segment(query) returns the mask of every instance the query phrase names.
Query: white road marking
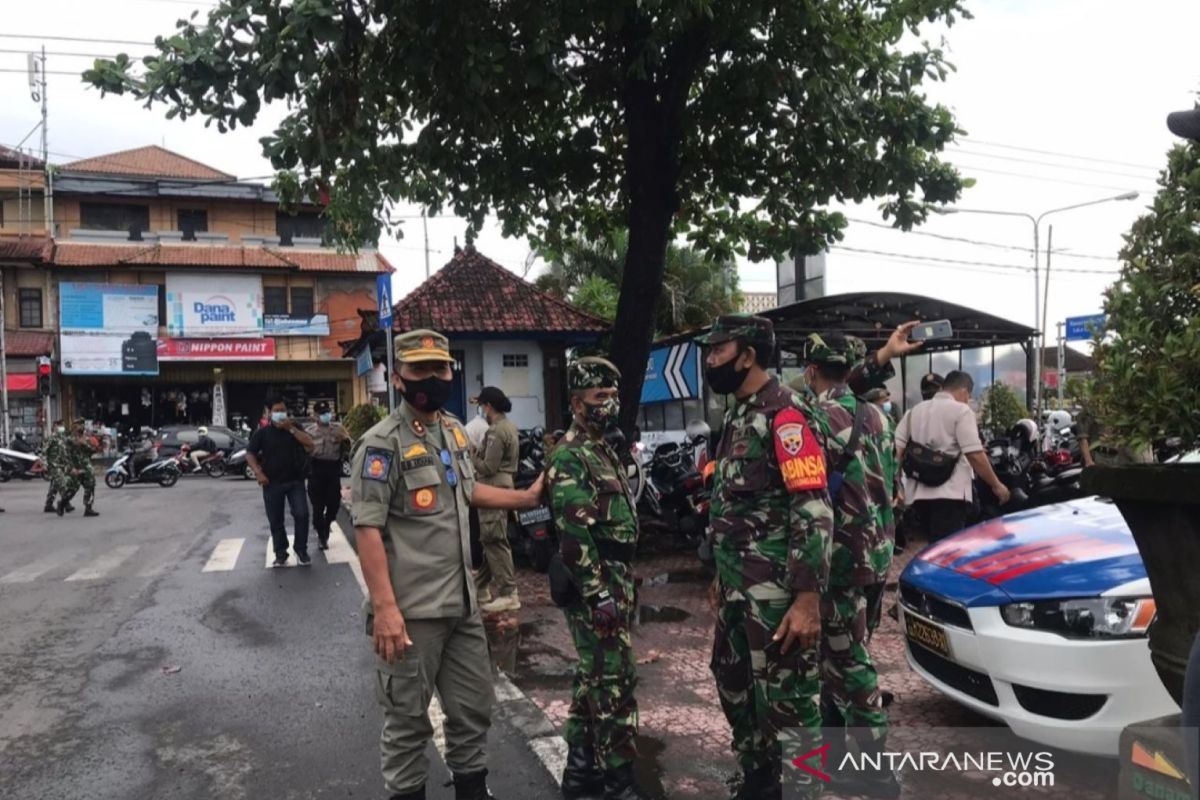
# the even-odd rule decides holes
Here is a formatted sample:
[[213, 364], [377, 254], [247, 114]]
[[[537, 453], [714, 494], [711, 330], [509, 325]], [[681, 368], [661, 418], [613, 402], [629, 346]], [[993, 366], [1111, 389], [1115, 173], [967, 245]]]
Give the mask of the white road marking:
[[561, 785], [561, 776], [566, 763], [567, 751], [567, 744], [561, 736], [547, 736], [529, 740], [528, 745], [557, 784]]
[[365, 598], [368, 593], [360, 562], [355, 552], [338, 524], [334, 521], [331, 525], [328, 543], [329, 549], [324, 553], [327, 563], [345, 563], [349, 565]]
[[[292, 552], [294, 544], [294, 535], [290, 533], [287, 534], [288, 548], [288, 561], [282, 566], [287, 567], [299, 567], [299, 561], [294, 552]], [[269, 535], [266, 544], [266, 555], [265, 568], [275, 568], [274, 563], [276, 557], [274, 549], [273, 539]]]
[[220, 540], [201, 572], [228, 571], [234, 568], [246, 541], [244, 537]]
[[117, 546], [110, 552], [97, 558], [89, 565], [80, 569], [65, 579], [67, 581], [80, 581], [101, 579], [117, 568], [140, 548], [136, 545]]
[[435, 692], [429, 707], [429, 714], [433, 730], [433, 737], [435, 746], [440, 757], [445, 761], [445, 755], [446, 743], [444, 726], [445, 722], [445, 715], [438, 696]]
[[68, 558], [70, 554], [56, 553], [8, 573], [0, 578], [0, 584], [11, 584], [31, 582], [54, 569]]

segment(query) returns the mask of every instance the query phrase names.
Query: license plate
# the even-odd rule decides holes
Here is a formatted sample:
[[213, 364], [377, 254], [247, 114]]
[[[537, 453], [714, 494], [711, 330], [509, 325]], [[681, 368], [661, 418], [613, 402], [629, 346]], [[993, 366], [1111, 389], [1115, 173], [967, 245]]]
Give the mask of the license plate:
[[536, 524], [550, 522], [552, 515], [550, 508], [544, 506], [520, 512], [518, 519], [523, 526], [527, 526]]
[[926, 622], [913, 616], [909, 613], [904, 614], [907, 638], [912, 642], [926, 648], [946, 658], [951, 658], [951, 652], [947, 635], [943, 628]]

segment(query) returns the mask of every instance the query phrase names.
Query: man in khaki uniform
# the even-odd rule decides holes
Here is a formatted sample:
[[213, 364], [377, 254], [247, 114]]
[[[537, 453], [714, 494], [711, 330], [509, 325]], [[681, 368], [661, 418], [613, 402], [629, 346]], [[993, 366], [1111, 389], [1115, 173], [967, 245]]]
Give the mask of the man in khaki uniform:
[[[508, 512], [491, 510], [479, 512], [480, 528], [480, 540], [484, 554], [484, 563], [476, 578], [477, 591], [481, 598], [481, 611], [488, 614], [520, 610], [520, 604], [514, 577], [513, 557], [507, 533]], [[490, 386], [483, 388], [477, 398], [478, 405], [484, 411], [489, 427], [482, 446], [473, 461], [478, 480], [490, 486], [512, 489], [518, 466], [519, 454], [519, 434], [517, 428], [505, 415], [512, 410], [512, 403], [500, 389]], [[494, 596], [490, 589], [492, 584], [495, 588]]]
[[450, 394], [453, 364], [444, 335], [420, 329], [396, 337], [393, 383], [404, 399], [401, 407], [362, 436], [354, 458], [352, 476], [352, 513], [363, 574], [369, 590], [368, 627], [377, 654], [376, 693], [385, 713], [381, 741], [383, 778], [392, 800], [424, 800], [428, 765], [425, 752], [434, 732], [426, 710], [436, 688], [445, 713], [446, 761], [453, 775], [457, 800], [488, 800], [486, 743], [493, 697], [487, 639], [476, 601], [470, 562], [468, 503], [481, 509], [528, 508], [538, 504], [543, 481], [521, 492], [478, 484], [462, 423], [442, 410]]
[[343, 449], [352, 439], [341, 424], [333, 421], [333, 416], [328, 401], [317, 401], [314, 407], [317, 421], [304, 428], [314, 442], [314, 449], [311, 455], [308, 482], [308, 495], [310, 500], [312, 524], [318, 536], [320, 550], [327, 550], [332, 524], [336, 519], [341, 502], [341, 486], [343, 455]]

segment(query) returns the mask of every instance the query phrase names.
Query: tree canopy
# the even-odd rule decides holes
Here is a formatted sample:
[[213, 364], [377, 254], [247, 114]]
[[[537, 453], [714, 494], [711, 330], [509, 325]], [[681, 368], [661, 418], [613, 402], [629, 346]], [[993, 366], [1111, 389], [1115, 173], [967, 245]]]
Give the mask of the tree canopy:
[[955, 170], [936, 156], [957, 133], [951, 111], [927, 101], [922, 84], [945, 79], [950, 68], [941, 49], [918, 39], [921, 23], [952, 23], [966, 15], [963, 0], [539, 0], [224, 0], [202, 20], [181, 21], [175, 34], [155, 38], [158, 53], [135, 65], [127, 56], [99, 61], [84, 77], [101, 89], [167, 105], [169, 116], [201, 116], [222, 130], [254, 122], [264, 102], [286, 103], [289, 112], [274, 134], [261, 140], [286, 198], [325, 197], [337, 239], [352, 246], [394, 226], [391, 204], [402, 201], [461, 215], [476, 230], [494, 213], [506, 234], [553, 246], [576, 235], [595, 241], [619, 226], [630, 232], [613, 339], [613, 358], [623, 370], [624, 425], [633, 423], [659, 300], [667, 245], [679, 234], [720, 262], [742, 252], [754, 260], [817, 252], [838, 238], [847, 221], [828, 204], [880, 199], [884, 215], [905, 229], [924, 220], [927, 204], [954, 201], [963, 185]]
[[1200, 323], [1200, 143], [1173, 146], [1150, 211], [1133, 224], [1121, 254], [1123, 263], [1119, 279], [1105, 294], [1106, 324], [1096, 332], [1096, 379], [1092, 389], [1095, 411], [1107, 434], [1119, 444], [1141, 447], [1163, 437], [1180, 436], [1187, 443], [1200, 441]]
[[[663, 281], [663, 296], [657, 311], [655, 333], [659, 336], [700, 328], [710, 323], [718, 315], [736, 310], [741, 300], [736, 265], [711, 259], [693, 248], [671, 244], [667, 250]], [[622, 282], [629, 237], [624, 231], [617, 231], [594, 243], [576, 236], [555, 250], [544, 250], [540, 255], [547, 261], [548, 269], [534, 281], [539, 289], [575, 303], [590, 313], [611, 320], [615, 318], [618, 289]]]

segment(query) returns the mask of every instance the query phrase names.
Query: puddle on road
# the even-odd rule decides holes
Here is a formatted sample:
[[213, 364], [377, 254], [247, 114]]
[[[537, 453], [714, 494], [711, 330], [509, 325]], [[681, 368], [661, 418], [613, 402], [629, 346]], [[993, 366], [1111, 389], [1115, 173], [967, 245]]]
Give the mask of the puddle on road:
[[681, 622], [691, 617], [691, 613], [682, 609], [671, 606], [661, 606], [639, 605], [638, 610], [638, 624], [657, 623], [666, 623]]
[[666, 749], [666, 744], [659, 739], [644, 735], [639, 735], [636, 740], [638, 755], [634, 765], [635, 778], [637, 785], [649, 800], [666, 800], [667, 794], [662, 780], [665, 773], [662, 762]]
[[548, 690], [553, 691], [570, 691], [573, 679], [572, 669], [574, 654], [564, 654], [538, 641], [539, 632], [550, 622], [546, 620], [536, 620], [518, 625], [488, 625], [487, 632], [492, 663], [510, 677], [516, 685], [524, 691]]

